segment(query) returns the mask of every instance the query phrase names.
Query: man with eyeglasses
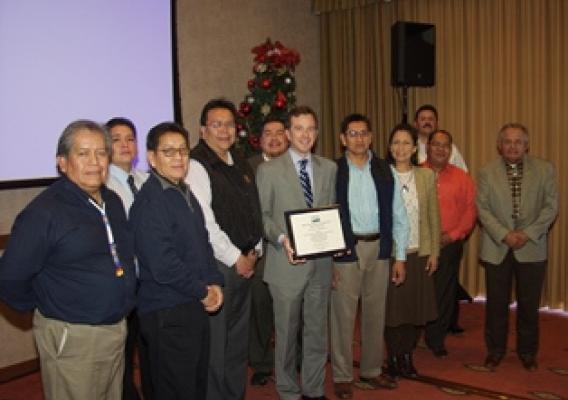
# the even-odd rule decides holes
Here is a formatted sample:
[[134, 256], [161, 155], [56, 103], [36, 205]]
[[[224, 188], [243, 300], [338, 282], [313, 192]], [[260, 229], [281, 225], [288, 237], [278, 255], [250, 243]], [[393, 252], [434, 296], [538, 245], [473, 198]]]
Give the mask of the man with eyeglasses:
[[147, 345], [153, 394], [152, 399], [205, 399], [207, 390], [210, 327], [207, 314], [217, 312], [223, 301], [223, 294], [220, 287], [224, 279], [217, 270], [200, 206], [184, 181], [188, 168], [189, 143], [188, 132], [182, 127], [172, 122], [164, 122], [152, 127], [147, 136], [147, 156], [152, 169], [149, 177], [139, 193], [130, 211], [130, 221], [135, 237], [136, 252], [140, 267], [140, 285], [138, 293], [138, 312], [142, 336]]
[[429, 137], [427, 147], [427, 159], [423, 166], [431, 169], [435, 172], [437, 180], [437, 192], [441, 222], [441, 248], [438, 268], [433, 276], [438, 310], [438, 318], [428, 323], [425, 328], [425, 341], [435, 357], [439, 358], [446, 357], [448, 353], [445, 344], [445, 338], [452, 322], [452, 318], [458, 305], [455, 301], [459, 285], [459, 269], [463, 251], [463, 243], [474, 227], [476, 222], [475, 193], [475, 185], [469, 175], [460, 168], [450, 163], [453, 142], [451, 134], [444, 130], [435, 130]]
[[187, 179], [193, 192], [204, 209], [205, 218], [218, 269], [225, 277], [225, 304], [217, 314], [210, 316], [211, 334], [208, 400], [243, 399], [245, 395], [247, 372], [248, 346], [251, 301], [250, 278], [254, 273], [254, 267], [258, 257], [262, 252], [262, 225], [258, 195], [252, 169], [246, 160], [239, 156], [233, 149], [236, 138], [236, 128], [235, 124], [236, 110], [233, 103], [224, 99], [213, 99], [204, 106], [200, 119], [201, 140], [192, 151], [192, 158], [197, 161], [190, 166], [190, 172]]
[[[335, 163], [312, 153], [318, 133], [318, 124], [315, 112], [310, 107], [300, 106], [290, 110], [286, 124], [286, 134], [290, 142], [289, 150], [275, 159], [259, 165], [257, 172], [257, 184], [259, 191], [265, 234], [268, 241], [264, 279], [267, 283], [273, 299], [276, 332], [275, 365], [276, 389], [281, 400], [308, 399], [324, 399], [325, 366], [327, 361], [328, 303], [332, 274], [330, 257], [307, 261], [295, 259], [287, 232], [284, 212], [290, 210], [329, 206], [334, 203]], [[303, 339], [300, 386], [296, 369], [297, 336], [301, 325]]]
[[352, 399], [353, 367], [353, 335], [359, 298], [361, 302], [361, 350], [359, 374], [360, 387], [367, 389], [392, 389], [396, 387], [396, 383], [382, 374], [385, 310], [387, 289], [391, 268], [389, 263], [394, 243], [396, 251], [392, 272], [393, 280], [404, 279], [407, 241], [410, 229], [399, 191], [394, 191], [394, 179], [389, 165], [383, 160], [378, 158], [371, 149], [372, 137], [370, 122], [366, 116], [359, 114], [347, 115], [341, 125], [340, 139], [346, 151], [337, 163], [336, 198], [340, 206], [345, 239], [349, 252], [343, 256], [335, 259], [334, 272], [337, 282], [331, 294], [331, 357], [335, 395], [341, 399]]
[[[136, 127], [128, 118], [116, 117], [111, 119], [105, 124], [106, 132], [112, 144], [111, 161], [106, 186], [118, 194], [122, 201], [127, 215], [136, 195], [147, 178], [148, 174], [135, 168], [138, 152]], [[135, 348], [138, 348], [139, 363], [140, 367], [142, 388], [146, 398], [150, 398], [150, 384], [147, 372], [147, 359], [144, 348], [138, 344], [139, 328], [137, 313], [133, 311], [127, 318], [127, 336], [125, 348], [125, 367], [123, 385], [123, 400], [139, 400], [140, 396], [134, 382], [134, 358]]]
[[[263, 281], [266, 257], [261, 257], [255, 267], [255, 272], [251, 279], [252, 302], [250, 334], [249, 339], [249, 364], [253, 371], [250, 383], [254, 386], [263, 386], [267, 384], [274, 367], [274, 352], [272, 344], [272, 339], [274, 328], [274, 317], [271, 296], [266, 283]], [[289, 143], [285, 133], [285, 123], [277, 117], [269, 116], [264, 120], [260, 140], [260, 144], [262, 152], [251, 157], [248, 160], [255, 172], [261, 163], [268, 162], [284, 153], [288, 148]], [[263, 248], [266, 249], [266, 241]]]

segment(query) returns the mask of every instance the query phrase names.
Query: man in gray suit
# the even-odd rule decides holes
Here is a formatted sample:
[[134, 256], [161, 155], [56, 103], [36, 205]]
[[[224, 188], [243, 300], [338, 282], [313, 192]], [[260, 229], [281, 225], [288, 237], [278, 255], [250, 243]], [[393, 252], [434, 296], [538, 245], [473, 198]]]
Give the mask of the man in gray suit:
[[509, 123], [502, 127], [498, 136], [497, 144], [501, 157], [483, 168], [479, 174], [477, 202], [479, 218], [483, 227], [480, 256], [485, 268], [487, 292], [485, 338], [488, 354], [484, 365], [492, 371], [500, 363], [506, 351], [508, 324], [508, 307], [511, 296], [513, 276], [516, 282], [517, 308], [517, 353], [525, 369], [533, 372], [537, 367], [536, 356], [538, 349], [539, 332], [538, 325], [538, 312], [547, 259], [547, 233], [558, 212], [558, 192], [553, 164], [527, 154], [529, 146], [527, 129], [519, 123]]
[[[276, 335], [275, 364], [276, 385], [279, 396], [282, 400], [311, 399], [324, 399], [325, 366], [327, 358], [327, 328], [328, 304], [332, 275], [332, 263], [329, 257], [309, 261], [303, 260], [294, 260], [292, 248], [287, 234], [284, 212], [289, 210], [327, 206], [334, 202], [336, 163], [311, 153], [317, 137], [318, 129], [317, 116], [311, 108], [303, 106], [291, 110], [287, 121], [286, 134], [290, 142], [289, 151], [268, 163], [260, 164], [257, 173], [257, 184], [259, 192], [265, 235], [269, 242], [266, 256], [267, 260], [264, 279], [268, 284], [273, 300]], [[296, 371], [296, 337], [302, 322], [303, 350], [301, 368], [301, 388], [298, 382]]]
[[[263, 386], [267, 384], [274, 367], [274, 353], [272, 342], [274, 323], [272, 300], [267, 284], [263, 281], [265, 265], [265, 257], [261, 257], [257, 261], [251, 281], [251, 314], [249, 344], [249, 364], [253, 372], [251, 379], [251, 386]], [[277, 117], [268, 116], [264, 121], [260, 141], [262, 152], [253, 156], [248, 159], [249, 163], [255, 172], [261, 163], [270, 161], [284, 153], [288, 148], [288, 139], [285, 133], [285, 122]], [[266, 252], [266, 242], [264, 242], [264, 255]]]

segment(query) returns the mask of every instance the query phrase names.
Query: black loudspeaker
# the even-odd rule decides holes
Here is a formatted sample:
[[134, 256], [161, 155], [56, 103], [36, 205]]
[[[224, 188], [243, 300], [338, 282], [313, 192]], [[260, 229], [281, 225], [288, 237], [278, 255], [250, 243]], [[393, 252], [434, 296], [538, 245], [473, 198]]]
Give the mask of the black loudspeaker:
[[433, 86], [435, 82], [435, 26], [431, 24], [398, 21], [391, 27], [391, 74], [392, 86], [423, 86], [421, 87]]

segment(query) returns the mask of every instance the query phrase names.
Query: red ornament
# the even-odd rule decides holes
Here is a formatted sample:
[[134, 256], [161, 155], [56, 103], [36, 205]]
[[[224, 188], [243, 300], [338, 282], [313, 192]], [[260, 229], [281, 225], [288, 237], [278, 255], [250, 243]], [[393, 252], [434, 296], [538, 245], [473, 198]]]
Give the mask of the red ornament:
[[255, 82], [252, 78], [251, 80], [248, 80], [247, 85], [249, 90], [252, 90], [255, 86]]
[[283, 92], [279, 90], [276, 95], [274, 103], [274, 106], [277, 108], [282, 109], [285, 107], [287, 100], [286, 96]]
[[253, 149], [258, 150], [260, 149], [260, 140], [256, 135], [252, 134], [250, 134], [247, 139], [247, 140], [249, 144]]
[[276, 100], [279, 100], [285, 103], [287, 99], [285, 94], [281, 91], [279, 90], [276, 95]]
[[251, 112], [251, 106], [249, 103], [245, 102], [241, 102], [240, 105], [240, 112], [242, 112], [242, 114], [246, 116], [247, 115]]
[[261, 83], [262, 88], [267, 89], [271, 87], [271, 81], [268, 79], [264, 79]]

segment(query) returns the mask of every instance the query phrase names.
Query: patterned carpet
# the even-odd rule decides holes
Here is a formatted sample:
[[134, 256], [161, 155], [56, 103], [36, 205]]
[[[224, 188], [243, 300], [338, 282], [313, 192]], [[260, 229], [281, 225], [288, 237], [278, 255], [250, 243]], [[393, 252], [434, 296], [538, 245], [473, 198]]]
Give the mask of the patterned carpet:
[[[381, 390], [377, 391], [354, 388], [354, 400], [385, 399], [415, 399], [442, 400], [463, 399], [471, 400], [484, 399], [555, 400], [559, 399], [568, 400], [568, 315], [559, 313], [542, 311], [540, 320], [541, 326], [540, 352], [538, 357], [539, 367], [537, 371], [531, 372], [524, 370], [515, 353], [515, 336], [512, 332], [509, 337], [509, 352], [493, 373], [483, 367], [483, 361], [486, 355], [483, 340], [484, 303], [474, 303], [461, 305], [460, 324], [467, 330], [463, 335], [447, 337], [446, 346], [450, 354], [447, 358], [437, 359], [420, 343], [415, 355], [415, 363], [420, 376], [413, 380], [400, 380], [397, 390]], [[0, 385], [0, 400], [42, 400], [40, 375], [37, 373]], [[248, 387], [247, 400], [277, 399], [274, 382], [270, 381], [264, 388]], [[326, 396], [331, 399], [335, 398], [328, 365], [326, 384]], [[510, 319], [510, 327], [515, 327], [515, 313], [513, 308]], [[359, 344], [357, 340], [354, 344], [357, 355]]]
[[[449, 357], [437, 360], [421, 341], [415, 354], [415, 364], [419, 372], [419, 377], [414, 380], [400, 380], [398, 389], [373, 391], [354, 388], [354, 400], [379, 399], [426, 399], [431, 400], [472, 399], [551, 399], [559, 399], [568, 400], [568, 314], [541, 311], [541, 330], [540, 353], [538, 358], [539, 368], [534, 372], [528, 372], [522, 366], [515, 352], [515, 335], [512, 331], [509, 336], [509, 351], [494, 373], [482, 366], [486, 355], [483, 338], [484, 302], [477, 302], [472, 304], [461, 304], [460, 324], [467, 331], [461, 336], [448, 336], [446, 343]], [[277, 399], [273, 383], [269, 383], [266, 388], [250, 388], [247, 398], [251, 400]], [[329, 363], [326, 384], [326, 397], [334, 399]], [[515, 326], [515, 311], [513, 308], [510, 315], [510, 328]], [[357, 354], [359, 344], [357, 340], [354, 344]]]

